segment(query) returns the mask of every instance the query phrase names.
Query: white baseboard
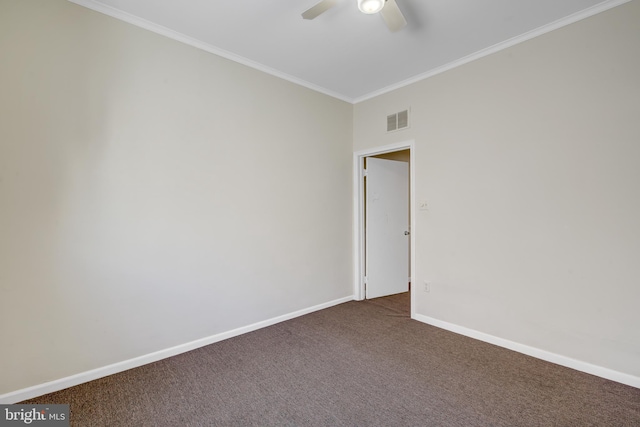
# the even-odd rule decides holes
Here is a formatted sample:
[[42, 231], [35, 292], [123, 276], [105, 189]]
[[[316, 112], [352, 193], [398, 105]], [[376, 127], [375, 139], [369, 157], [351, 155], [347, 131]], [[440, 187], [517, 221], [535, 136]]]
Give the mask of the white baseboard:
[[349, 296], [290, 313], [229, 331], [207, 337], [131, 359], [56, 380], [0, 395], [0, 404], [12, 404], [94, 380], [180, 354], [211, 344], [250, 332], [291, 319], [353, 300], [353, 296]]
[[472, 338], [502, 347], [543, 360], [580, 371], [637, 388], [640, 388], [640, 377], [627, 374], [578, 360], [540, 349], [522, 344], [464, 327], [419, 314], [414, 314], [414, 319], [427, 324]]

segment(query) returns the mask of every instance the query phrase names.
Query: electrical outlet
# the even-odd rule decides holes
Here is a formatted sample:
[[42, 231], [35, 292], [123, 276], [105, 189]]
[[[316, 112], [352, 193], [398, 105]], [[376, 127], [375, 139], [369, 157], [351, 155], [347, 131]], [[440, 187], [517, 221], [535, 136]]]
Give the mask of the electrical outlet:
[[430, 282], [426, 281], [424, 283], [424, 291], [426, 292], [430, 292]]

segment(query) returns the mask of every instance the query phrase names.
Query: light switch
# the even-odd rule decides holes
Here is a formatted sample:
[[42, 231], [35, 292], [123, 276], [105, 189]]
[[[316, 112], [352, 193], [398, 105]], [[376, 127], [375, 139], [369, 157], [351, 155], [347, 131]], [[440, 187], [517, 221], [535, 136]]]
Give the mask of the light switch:
[[428, 205], [426, 201], [420, 201], [419, 204], [419, 209], [424, 211], [428, 210]]

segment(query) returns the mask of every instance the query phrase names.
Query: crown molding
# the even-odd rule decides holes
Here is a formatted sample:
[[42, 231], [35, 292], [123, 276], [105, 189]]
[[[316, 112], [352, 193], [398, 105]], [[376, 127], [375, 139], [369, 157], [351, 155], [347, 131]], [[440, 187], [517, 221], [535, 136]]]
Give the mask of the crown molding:
[[601, 3], [530, 31], [481, 50], [459, 59], [397, 83], [369, 93], [360, 97], [353, 99], [353, 103], [356, 104], [407, 86], [434, 76], [505, 49], [566, 26], [626, 3], [632, 0], [607, 0]]
[[73, 3], [175, 40], [279, 78], [351, 104], [356, 104], [393, 91], [434, 76], [542, 35], [629, 2], [630, 0], [606, 0], [596, 5], [520, 35], [481, 50], [464, 57], [402, 81], [355, 98], [330, 90], [241, 56], [201, 41], [194, 38], [104, 4], [97, 0], [67, 0]]
[[107, 5], [96, 0], [67, 0], [70, 2], [87, 8], [144, 29], [216, 55], [276, 77], [343, 101], [353, 104], [353, 99], [344, 95], [282, 72], [273, 68], [217, 47], [150, 21], [141, 18]]

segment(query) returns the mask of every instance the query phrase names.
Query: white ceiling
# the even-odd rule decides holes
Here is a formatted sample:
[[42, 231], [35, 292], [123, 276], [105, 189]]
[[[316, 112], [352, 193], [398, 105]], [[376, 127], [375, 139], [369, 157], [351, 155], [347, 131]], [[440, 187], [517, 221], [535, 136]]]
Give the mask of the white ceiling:
[[621, 0], [396, 0], [408, 23], [406, 28], [391, 34], [379, 15], [366, 15], [358, 11], [356, 0], [340, 0], [336, 6], [313, 20], [303, 20], [300, 14], [320, 0], [69, 0], [71, 1], [289, 80], [352, 103], [361, 101], [460, 64], [629, 1]]

